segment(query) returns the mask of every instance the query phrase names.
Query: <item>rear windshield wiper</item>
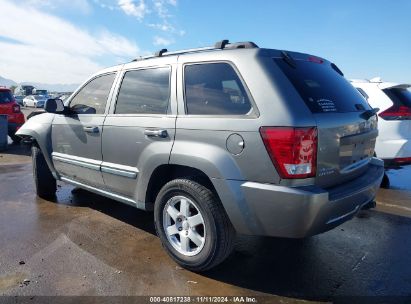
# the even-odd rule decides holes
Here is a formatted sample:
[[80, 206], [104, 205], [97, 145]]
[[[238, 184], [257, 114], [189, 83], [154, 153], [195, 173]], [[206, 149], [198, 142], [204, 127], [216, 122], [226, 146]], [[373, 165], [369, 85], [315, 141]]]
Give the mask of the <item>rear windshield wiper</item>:
[[290, 67], [295, 68], [296, 68], [296, 63], [294, 59], [285, 51], [281, 51], [282, 58]]
[[376, 115], [380, 109], [378, 108], [375, 108], [368, 110], [364, 112], [360, 115], [362, 119], [368, 120], [372, 117]]

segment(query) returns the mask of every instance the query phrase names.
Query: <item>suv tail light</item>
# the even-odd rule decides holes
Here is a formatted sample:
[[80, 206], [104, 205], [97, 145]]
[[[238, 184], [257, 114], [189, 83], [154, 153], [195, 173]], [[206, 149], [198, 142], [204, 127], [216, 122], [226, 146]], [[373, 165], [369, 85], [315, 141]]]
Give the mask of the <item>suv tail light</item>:
[[382, 119], [387, 120], [411, 120], [411, 108], [403, 105], [393, 105], [393, 106], [380, 113], [379, 115]]
[[12, 109], [13, 113], [20, 113], [20, 106], [16, 104], [12, 106]]
[[316, 173], [316, 161], [318, 140], [317, 135], [317, 130], [315, 127], [303, 128], [281, 127], [260, 127], [260, 133], [268, 153], [275, 167], [282, 178], [291, 179], [314, 177]]
[[404, 158], [396, 158], [394, 159], [394, 163], [401, 165], [402, 164], [410, 164], [411, 162], [411, 157], [406, 157]]

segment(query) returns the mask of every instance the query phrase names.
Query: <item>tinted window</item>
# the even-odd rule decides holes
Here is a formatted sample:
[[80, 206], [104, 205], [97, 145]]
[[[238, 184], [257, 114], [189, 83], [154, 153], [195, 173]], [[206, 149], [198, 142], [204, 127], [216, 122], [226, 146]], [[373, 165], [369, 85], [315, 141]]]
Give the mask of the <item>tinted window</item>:
[[14, 99], [10, 91], [0, 91], [0, 103], [7, 103], [13, 101]]
[[334, 112], [353, 112], [366, 110], [370, 108], [366, 101], [363, 97], [345, 78], [332, 68], [330, 64], [326, 62], [320, 63], [298, 60], [295, 61], [295, 67], [291, 66], [282, 59], [279, 58], [274, 60], [294, 86], [308, 107], [313, 113]]
[[47, 95], [48, 91], [47, 93], [47, 90], [37, 90], [36, 88], [35, 93], [37, 95]]
[[115, 112], [117, 114], [166, 114], [168, 109], [170, 90], [170, 68], [166, 67], [167, 68], [161, 68], [131, 71], [126, 73], [123, 79], [118, 96]]
[[248, 113], [252, 108], [244, 87], [233, 67], [226, 63], [213, 63], [211, 64], [204, 64], [190, 65], [185, 67], [185, 97], [187, 114], [216, 115], [243, 115]]
[[400, 88], [390, 88], [392, 89], [387, 89], [383, 90], [390, 98], [396, 105], [401, 105], [409, 107], [411, 107], [411, 93], [409, 90]]
[[108, 74], [96, 78], [92, 80], [82, 88], [72, 100], [71, 99], [70, 106], [71, 110], [78, 114], [104, 114], [108, 96], [114, 80], [116, 74]]

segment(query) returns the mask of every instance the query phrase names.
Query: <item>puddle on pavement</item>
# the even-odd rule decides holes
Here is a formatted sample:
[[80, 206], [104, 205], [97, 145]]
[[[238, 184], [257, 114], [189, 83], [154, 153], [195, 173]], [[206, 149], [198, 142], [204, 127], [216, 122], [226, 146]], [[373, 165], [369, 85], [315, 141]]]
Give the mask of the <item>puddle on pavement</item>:
[[15, 273], [13, 274], [9, 274], [1, 276], [0, 277], [0, 292], [6, 291], [7, 290], [11, 288], [19, 286], [24, 280], [26, 278], [26, 274], [22, 273]]

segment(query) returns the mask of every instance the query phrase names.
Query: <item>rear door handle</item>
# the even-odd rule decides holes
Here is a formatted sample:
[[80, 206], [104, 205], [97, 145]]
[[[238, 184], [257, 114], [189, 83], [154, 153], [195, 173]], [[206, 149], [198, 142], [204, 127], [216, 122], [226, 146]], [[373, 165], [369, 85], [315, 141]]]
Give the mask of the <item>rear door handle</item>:
[[84, 129], [83, 130], [88, 133], [99, 133], [99, 128], [96, 126], [86, 126], [82, 128]]
[[164, 138], [168, 137], [168, 133], [167, 130], [150, 129], [146, 129], [144, 132], [145, 135], [149, 137], [157, 137]]

